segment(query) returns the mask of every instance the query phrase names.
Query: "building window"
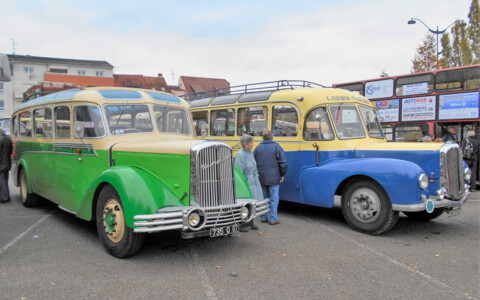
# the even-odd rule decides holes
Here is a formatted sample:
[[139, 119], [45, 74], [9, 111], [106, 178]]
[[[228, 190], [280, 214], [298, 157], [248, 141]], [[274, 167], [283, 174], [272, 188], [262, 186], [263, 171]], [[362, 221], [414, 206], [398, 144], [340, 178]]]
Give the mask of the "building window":
[[85, 76], [86, 72], [85, 70], [77, 70], [77, 75], [84, 76]]
[[67, 74], [68, 70], [67, 69], [57, 68], [50, 68], [49, 72], [52, 73]]
[[4, 83], [2, 82], [0, 82], [0, 92], [3, 92], [4, 90]]
[[30, 74], [34, 73], [34, 68], [32, 67], [24, 67], [24, 72], [28, 74]]
[[101, 77], [105, 74], [104, 73], [103, 71], [96, 71], [96, 76]]
[[4, 106], [4, 100], [0, 100], [0, 111], [4, 111], [5, 107]]

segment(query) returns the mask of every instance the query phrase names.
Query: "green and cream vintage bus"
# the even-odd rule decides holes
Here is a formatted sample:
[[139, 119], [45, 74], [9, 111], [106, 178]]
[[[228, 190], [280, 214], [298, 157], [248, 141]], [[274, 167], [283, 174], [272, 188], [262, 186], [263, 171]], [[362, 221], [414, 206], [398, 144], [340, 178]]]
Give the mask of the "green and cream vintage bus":
[[60, 208], [86, 220], [95, 219], [101, 241], [109, 253], [117, 257], [126, 257], [134, 254], [141, 248], [146, 233], [174, 230], [180, 231], [183, 238], [230, 235], [238, 230], [240, 225], [269, 210], [268, 201], [257, 202], [252, 199], [248, 185], [240, 172], [233, 167], [232, 148], [225, 143], [195, 140], [188, 105], [185, 101], [169, 94], [147, 90], [112, 88], [69, 89], [24, 103], [12, 116], [12, 138], [15, 149], [12, 175], [15, 185], [20, 187], [22, 204], [27, 207], [35, 206], [42, 197], [58, 204]]

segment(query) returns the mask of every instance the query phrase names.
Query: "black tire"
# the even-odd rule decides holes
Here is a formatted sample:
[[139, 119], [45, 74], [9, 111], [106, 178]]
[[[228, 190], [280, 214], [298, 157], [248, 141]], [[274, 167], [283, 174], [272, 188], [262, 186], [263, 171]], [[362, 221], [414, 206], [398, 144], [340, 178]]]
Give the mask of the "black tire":
[[446, 211], [442, 208], [435, 210], [431, 213], [426, 212], [428, 211], [410, 212], [402, 212], [410, 218], [414, 220], [421, 221], [429, 221], [437, 218], [443, 214]]
[[28, 193], [28, 188], [27, 175], [25, 169], [22, 169], [20, 173], [20, 192], [22, 204], [26, 207], [29, 208], [37, 206], [40, 203], [39, 198], [36, 194], [32, 193]]
[[341, 206], [344, 217], [349, 226], [353, 229], [360, 232], [372, 235], [378, 235], [390, 230], [397, 222], [399, 213], [392, 210], [392, 206], [389, 198], [382, 188], [373, 182], [367, 181], [358, 181], [352, 183], [346, 190], [342, 196]]
[[141, 248], [143, 244], [145, 236], [144, 234], [134, 233], [132, 228], [129, 228], [126, 224], [121, 200], [116, 190], [111, 186], [106, 186], [100, 192], [96, 208], [96, 222], [98, 234], [103, 245], [108, 253], [118, 258], [123, 258], [131, 256], [137, 253]]

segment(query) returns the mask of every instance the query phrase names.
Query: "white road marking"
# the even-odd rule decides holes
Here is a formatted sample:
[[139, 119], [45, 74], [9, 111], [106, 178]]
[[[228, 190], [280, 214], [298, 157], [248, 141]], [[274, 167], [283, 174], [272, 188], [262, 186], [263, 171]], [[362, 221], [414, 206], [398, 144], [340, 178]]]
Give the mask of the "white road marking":
[[190, 251], [194, 259], [195, 264], [199, 266], [199, 273], [201, 280], [203, 289], [205, 293], [207, 299], [212, 300], [217, 300], [214, 289], [210, 284], [209, 282], [209, 278], [204, 267], [200, 260], [198, 253], [193, 247], [190, 247]]
[[1, 249], [0, 250], [0, 255], [2, 255], [6, 250], [12, 246], [21, 239], [29, 232], [44, 221], [48, 218], [53, 215], [53, 213], [49, 213], [51, 214], [46, 215], [38, 221], [23, 232], [19, 235], [13, 240], [8, 244]]
[[478, 299], [469, 296], [455, 289], [447, 284], [436, 279], [424, 273], [414, 269], [400, 262], [396, 261], [396, 260], [361, 243], [336, 231], [325, 225], [317, 223], [322, 227], [335, 234], [357, 245], [362, 248], [371, 252], [385, 259], [391, 263], [403, 269], [421, 276], [422, 277], [432, 283], [453, 293], [458, 294], [469, 299], [478, 300]]

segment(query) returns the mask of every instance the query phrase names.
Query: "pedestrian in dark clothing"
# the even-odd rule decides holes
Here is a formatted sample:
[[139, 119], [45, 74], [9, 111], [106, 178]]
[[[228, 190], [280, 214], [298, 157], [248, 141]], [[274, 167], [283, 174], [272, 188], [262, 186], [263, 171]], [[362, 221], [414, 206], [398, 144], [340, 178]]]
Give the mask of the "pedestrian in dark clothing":
[[471, 191], [475, 191], [476, 187], [476, 181], [477, 167], [478, 161], [480, 154], [480, 141], [475, 138], [475, 131], [468, 131], [466, 138], [462, 140], [461, 146], [463, 153], [464, 157], [463, 158], [466, 163], [471, 170], [470, 189]]
[[5, 203], [10, 201], [9, 187], [8, 186], [9, 172], [11, 168], [11, 156], [13, 147], [12, 142], [9, 136], [5, 135], [4, 130], [0, 129], [0, 203]]
[[[285, 153], [281, 147], [277, 143], [273, 141], [273, 135], [271, 131], [265, 130], [263, 133], [263, 142], [258, 145], [254, 152], [254, 156], [256, 161], [264, 198], [269, 198], [270, 202], [270, 225], [275, 225], [281, 223], [278, 219], [277, 213], [279, 201], [279, 184], [283, 181], [287, 171], [287, 162]], [[268, 221], [267, 214], [260, 216], [263, 223]]]

